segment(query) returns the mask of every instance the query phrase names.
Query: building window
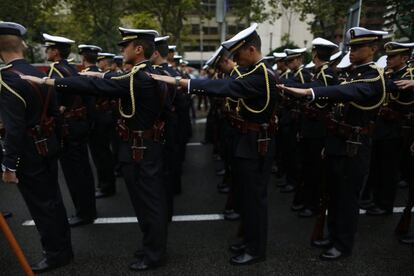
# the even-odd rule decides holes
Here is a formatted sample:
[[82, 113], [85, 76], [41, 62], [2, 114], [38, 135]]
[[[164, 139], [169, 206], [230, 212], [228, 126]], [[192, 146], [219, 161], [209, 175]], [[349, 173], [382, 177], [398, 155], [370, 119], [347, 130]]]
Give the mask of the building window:
[[203, 33], [207, 35], [217, 35], [218, 33], [218, 27], [213, 27], [203, 26]]

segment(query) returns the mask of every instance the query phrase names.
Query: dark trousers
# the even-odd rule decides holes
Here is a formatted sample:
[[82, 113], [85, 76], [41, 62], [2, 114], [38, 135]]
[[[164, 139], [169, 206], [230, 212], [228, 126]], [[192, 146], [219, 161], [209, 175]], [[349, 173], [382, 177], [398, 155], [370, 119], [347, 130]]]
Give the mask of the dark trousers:
[[163, 179], [166, 190], [167, 198], [168, 216], [168, 220], [171, 221], [174, 213], [174, 201], [175, 187], [181, 187], [181, 163], [179, 153], [179, 139], [177, 131], [178, 131], [178, 117], [174, 112], [168, 115], [165, 126], [165, 144], [163, 148]]
[[41, 243], [47, 257], [51, 258], [65, 252], [72, 252], [70, 228], [68, 224], [66, 211], [63, 203], [58, 181], [58, 168], [56, 159], [50, 159], [49, 161], [41, 160], [38, 156], [26, 160], [22, 160], [24, 168], [20, 169], [17, 174], [19, 181], [18, 187], [34, 221], [41, 238]]
[[146, 258], [151, 262], [159, 262], [165, 257], [167, 237], [167, 208], [166, 189], [162, 177], [162, 148], [160, 144], [145, 141], [147, 148], [144, 154], [144, 159], [138, 162], [128, 162], [122, 164], [122, 171], [129, 193], [132, 204], [139, 223], [140, 228], [143, 234], [143, 250]]
[[270, 156], [266, 159], [256, 159], [236, 158], [235, 161], [236, 170], [238, 173], [241, 187], [242, 191], [242, 223], [244, 227], [244, 241], [247, 246], [246, 252], [252, 255], [264, 256], [266, 252], [268, 220], [268, 210], [267, 185], [270, 178], [272, 161], [272, 157]]
[[353, 248], [354, 239], [357, 229], [359, 210], [358, 202], [360, 190], [368, 175], [370, 156], [370, 147], [365, 144], [359, 147], [358, 153], [355, 157], [339, 156], [335, 156], [331, 155], [327, 156], [327, 180], [329, 197], [328, 210], [328, 232], [336, 248], [344, 252], [351, 253]]
[[283, 159], [284, 166], [286, 173], [286, 183], [293, 186], [298, 187], [300, 183], [301, 179], [301, 171], [300, 154], [299, 143], [297, 140], [297, 128], [292, 125], [288, 125], [281, 128], [280, 138], [281, 138], [282, 161]]
[[401, 139], [391, 139], [387, 140], [374, 140], [372, 149], [372, 153], [369, 177], [367, 184], [367, 189], [372, 192], [373, 202], [379, 207], [388, 211], [392, 211], [394, 204], [396, 194], [398, 178], [398, 174], [401, 143]]
[[92, 218], [96, 217], [96, 212], [95, 189], [94, 180], [90, 164], [87, 146], [87, 142], [66, 142], [63, 148], [60, 160], [63, 173], [73, 202], [76, 210], [76, 215], [83, 218]]
[[89, 146], [91, 153], [92, 158], [96, 168], [97, 172], [98, 181], [97, 186], [102, 192], [106, 192], [110, 193], [115, 192], [116, 188], [115, 183], [115, 178], [114, 171], [115, 163], [114, 156], [110, 148], [112, 131], [115, 127], [111, 113], [97, 112], [96, 117], [97, 117], [94, 121], [94, 125], [90, 132], [89, 141]]
[[321, 152], [324, 145], [324, 138], [303, 138], [301, 142], [302, 149], [303, 179], [303, 202], [305, 207], [314, 210], [316, 210], [318, 206], [320, 195], [319, 189], [322, 181], [322, 174], [325, 173], [322, 169], [322, 165]]

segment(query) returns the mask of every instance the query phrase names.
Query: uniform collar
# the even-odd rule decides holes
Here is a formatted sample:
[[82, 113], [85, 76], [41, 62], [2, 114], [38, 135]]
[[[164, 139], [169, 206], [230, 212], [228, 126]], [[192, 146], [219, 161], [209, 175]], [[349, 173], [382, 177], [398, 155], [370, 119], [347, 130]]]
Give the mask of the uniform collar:
[[8, 63], [6, 64], [9, 65], [16, 65], [21, 64], [25, 64], [28, 62], [23, 58], [17, 58], [19, 59], [15, 59], [11, 61]]
[[392, 77], [401, 77], [406, 71], [408, 67], [409, 66], [404, 66], [404, 67], [396, 71], [393, 71], [391, 74]]
[[372, 61], [364, 64], [359, 65], [355, 65], [355, 67], [353, 68], [357, 69], [362, 67], [367, 66], [374, 64], [374, 62]]
[[148, 64], [149, 62], [150, 61], [146, 59], [144, 60], [143, 60], [139, 62], [136, 64], [134, 65], [137, 66], [143, 64], [143, 63]]

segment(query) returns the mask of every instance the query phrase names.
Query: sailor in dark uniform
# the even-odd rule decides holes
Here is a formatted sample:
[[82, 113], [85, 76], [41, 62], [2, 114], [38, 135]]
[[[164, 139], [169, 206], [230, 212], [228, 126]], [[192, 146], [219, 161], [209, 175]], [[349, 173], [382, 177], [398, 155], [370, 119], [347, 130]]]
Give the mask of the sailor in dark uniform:
[[[290, 95], [285, 95], [283, 99], [283, 109], [280, 120], [280, 133], [282, 153], [282, 158], [286, 175], [286, 185], [282, 186], [280, 191], [283, 193], [293, 192], [296, 188], [295, 198], [291, 208], [295, 211], [301, 210], [304, 206], [300, 196], [302, 193], [301, 185], [302, 181], [302, 174], [301, 161], [299, 148], [299, 138], [298, 134], [300, 123], [300, 104], [295, 98], [291, 98]], [[282, 82], [291, 82], [302, 84], [310, 82], [312, 78], [312, 76], [308, 70], [303, 67], [303, 56], [306, 51], [306, 47], [299, 49], [285, 49], [286, 58], [284, 58], [285, 62], [291, 73], [285, 73], [281, 79]]]
[[[298, 212], [298, 217], [309, 217], [313, 216], [317, 213], [320, 196], [320, 186], [322, 182], [322, 176], [324, 172], [322, 170], [322, 150], [325, 144], [326, 129], [324, 123], [327, 111], [329, 107], [328, 103], [323, 104], [317, 103], [310, 103], [302, 107], [303, 112], [299, 133], [301, 140], [301, 153], [303, 173], [303, 197], [304, 209]], [[339, 46], [325, 39], [317, 37], [312, 42], [312, 57], [314, 65], [314, 75], [311, 82], [298, 85], [301, 87], [325, 87], [338, 84], [337, 78], [333, 71], [328, 64], [332, 54]]]
[[135, 65], [130, 73], [116, 77], [105, 74], [93, 72], [86, 72], [85, 75], [105, 77], [104, 79], [92, 77], [81, 76], [69, 78], [49, 79], [44, 80], [29, 76], [23, 77], [38, 83], [45, 83], [56, 88], [58, 92], [64, 95], [81, 94], [99, 95], [119, 99], [119, 110], [121, 117], [118, 121], [117, 126], [121, 140], [119, 152], [119, 159], [122, 165], [122, 172], [143, 236], [143, 248], [135, 253], [137, 260], [130, 264], [130, 269], [139, 271], [157, 267], [163, 263], [166, 253], [167, 231], [167, 209], [166, 190], [162, 178], [162, 130], [163, 123], [159, 120], [162, 109], [161, 90], [166, 86], [150, 78], [148, 74], [157, 74], [161, 72], [154, 69], [149, 61], [154, 50], [154, 38], [159, 34], [153, 30], [130, 29], [119, 27], [123, 40], [118, 44], [122, 47], [125, 63], [131, 63]]
[[[175, 191], [179, 187], [181, 187], [181, 183], [182, 163], [180, 159], [179, 146], [179, 136], [178, 129], [179, 121], [176, 106], [181, 97], [177, 97], [177, 93], [181, 93], [183, 92], [172, 85], [168, 85], [168, 92], [164, 97], [164, 109], [162, 112], [162, 117], [165, 122], [165, 144], [163, 150], [164, 160], [163, 164], [164, 180], [166, 186], [168, 203], [168, 217], [171, 222], [174, 211], [173, 202]], [[161, 71], [165, 75], [174, 77], [178, 76], [178, 72], [170, 66], [167, 61], [168, 51], [169, 53], [168, 42], [169, 36], [164, 36], [155, 38], [155, 50], [150, 60], [154, 67]]]
[[375, 116], [386, 95], [386, 90], [383, 71], [375, 66], [372, 60], [377, 48], [376, 43], [388, 32], [367, 30], [358, 26], [347, 31], [347, 36], [351, 50], [350, 59], [354, 67], [348, 79], [340, 85], [305, 89], [297, 88], [285, 88], [285, 92], [291, 93], [297, 96], [303, 96], [316, 103], [331, 102], [344, 102], [345, 106], [338, 105], [332, 118], [327, 126], [329, 133], [326, 140], [325, 153], [327, 159], [329, 192], [328, 217], [328, 227], [329, 235], [327, 241], [320, 241], [319, 245], [328, 249], [320, 257], [324, 260], [336, 260], [351, 254], [353, 247], [359, 213], [358, 199], [360, 190], [368, 174], [370, 160], [372, 127]]
[[[239, 108], [241, 103], [236, 99], [229, 97], [212, 97], [211, 102], [217, 102], [221, 119], [219, 124], [220, 128], [218, 140], [220, 140], [221, 150], [220, 150], [225, 169], [225, 174], [223, 177], [222, 188], [218, 190], [222, 193], [226, 186], [228, 195], [225, 207], [224, 216], [225, 220], [237, 220], [240, 218], [242, 197], [241, 188], [238, 184], [241, 181], [237, 179], [239, 175], [236, 171], [234, 164], [234, 150], [233, 145], [237, 130], [231, 126], [231, 118], [238, 117]], [[242, 70], [230, 57], [230, 53], [224, 48], [221, 45], [206, 62], [206, 66], [207, 66], [216, 72], [214, 79], [225, 79], [229, 78], [234, 79], [240, 76]], [[241, 236], [243, 231], [239, 231], [239, 236]]]
[[114, 57], [114, 60], [111, 70], [112, 71], [119, 73], [123, 73], [123, 59], [124, 59], [122, 55], [119, 55]]
[[[91, 121], [88, 112], [91, 111], [91, 97], [63, 94], [58, 92], [57, 95], [58, 104], [61, 115], [61, 119], [58, 125], [58, 137], [61, 142], [61, 153], [60, 160], [64, 176], [76, 210], [76, 214], [69, 219], [69, 224], [73, 227], [92, 223], [96, 217], [95, 189], [94, 180], [89, 160], [87, 145]], [[62, 37], [43, 34], [45, 41], [47, 60], [53, 62], [50, 66], [48, 77], [55, 79], [68, 77], [78, 75], [77, 69], [68, 63], [67, 59], [70, 53], [71, 46], [75, 41]]]
[[176, 49], [176, 45], [169, 45], [168, 48], [168, 52], [167, 61], [172, 67], [174, 63], [174, 58]]
[[277, 96], [275, 75], [273, 71], [268, 69], [262, 60], [260, 38], [256, 32], [257, 24], [255, 23], [229, 40], [222, 43], [222, 46], [234, 55], [233, 59], [242, 67], [248, 68], [247, 72], [236, 79], [208, 80], [187, 80], [158, 75], [153, 78], [170, 83], [180, 85], [187, 88], [190, 93], [213, 96], [230, 97], [240, 99], [241, 103], [240, 112], [240, 118], [232, 121], [233, 126], [239, 130], [234, 142], [235, 165], [242, 181], [243, 193], [243, 218], [245, 227], [244, 243], [230, 247], [237, 255], [230, 259], [231, 264], [237, 265], [248, 264], [264, 260], [266, 251], [267, 237], [267, 184], [269, 180], [273, 158], [274, 142], [272, 138], [275, 126], [275, 121], [273, 112]]
[[[113, 110], [114, 102], [107, 98], [103, 97], [94, 97], [91, 113], [92, 124], [89, 136], [89, 146], [92, 158], [96, 168], [97, 176], [97, 188], [95, 194], [95, 198], [102, 198], [114, 195], [116, 191], [114, 170], [115, 164], [115, 159], [110, 147], [111, 143], [111, 136], [115, 126], [112, 112]], [[111, 70], [112, 53], [109, 57], [105, 53], [101, 53], [102, 49], [98, 46], [82, 44], [78, 46], [84, 68], [81, 72], [99, 72], [102, 70], [106, 72]], [[96, 65], [97, 61], [100, 68]]]
[[97, 61], [97, 65], [102, 72], [106, 73], [114, 70], [112, 70], [115, 54], [103, 52], [99, 52], [101, 53], [98, 53]]
[[[282, 135], [280, 130], [276, 134], [275, 156], [276, 176], [278, 180], [282, 179], [285, 175], [286, 171], [285, 164], [283, 161], [283, 150]], [[291, 70], [287, 66], [285, 61], [286, 55], [285, 51], [282, 52], [274, 52], [273, 54], [275, 58], [275, 62], [277, 67], [277, 71], [280, 79], [291, 79]], [[279, 122], [281, 122], [282, 118], [289, 111], [284, 107], [284, 103], [286, 99], [285, 97], [281, 97], [281, 102], [278, 107], [278, 112]], [[287, 185], [287, 181], [278, 181], [276, 185], [279, 187], [283, 187]], [[279, 130], [282, 126], [279, 123]]]
[[291, 70], [287, 67], [286, 62], [286, 60], [285, 60], [287, 56], [285, 52], [274, 52], [273, 54], [275, 58], [275, 61], [277, 66], [277, 70], [280, 78], [288, 79], [291, 78], [290, 73], [291, 75]]
[[23, 59], [26, 46], [21, 37], [27, 32], [24, 27], [16, 23], [10, 22], [0, 22], [0, 58], [6, 63], [5, 67], [0, 68], [0, 111], [5, 129], [4, 146], [4, 154], [2, 162], [3, 182], [16, 184], [36, 224], [37, 229], [41, 237], [44, 259], [31, 266], [34, 272], [44, 272], [70, 263], [73, 258], [70, 229], [58, 182], [58, 171], [57, 158], [58, 144], [54, 131], [54, 121], [58, 115], [55, 94], [45, 87], [21, 79], [18, 75], [29, 74], [41, 78], [46, 77]]
[[[402, 159], [402, 172], [406, 180], [409, 184], [409, 191], [407, 206], [410, 213], [414, 199], [414, 172], [412, 168], [414, 167], [414, 67], [407, 68], [408, 77], [404, 80], [399, 80], [395, 82], [400, 90], [399, 92], [394, 94], [394, 100], [399, 108], [398, 111], [403, 115], [403, 119], [401, 123], [402, 136], [403, 140], [401, 151]], [[405, 235], [398, 240], [404, 244], [414, 244], [414, 235], [412, 233]]]
[[[405, 151], [409, 148], [411, 141], [404, 140], [403, 131], [407, 130], [403, 126], [406, 121], [405, 114], [413, 110], [413, 105], [407, 104], [410, 103], [403, 98], [411, 93], [400, 91], [392, 84], [387, 90], [387, 96], [380, 109], [376, 123], [373, 139], [373, 143], [370, 172], [367, 185], [368, 191], [372, 193], [372, 204], [367, 210], [367, 215], [381, 215], [392, 214], [397, 189], [400, 155], [402, 151], [401, 146], [404, 145]], [[388, 42], [384, 46], [387, 56], [387, 69], [391, 72], [387, 74], [388, 80], [392, 82], [402, 79], [413, 78], [412, 73], [410, 74], [407, 64], [414, 46], [414, 43], [406, 43]]]

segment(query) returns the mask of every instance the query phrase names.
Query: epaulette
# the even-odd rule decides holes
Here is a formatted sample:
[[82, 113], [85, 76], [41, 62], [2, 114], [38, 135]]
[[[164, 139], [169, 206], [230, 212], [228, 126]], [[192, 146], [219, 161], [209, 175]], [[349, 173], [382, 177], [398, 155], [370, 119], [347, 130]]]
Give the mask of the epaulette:
[[7, 65], [0, 67], [0, 71], [10, 68], [14, 65], [12, 64], [8, 64], [10, 65]]
[[123, 100], [119, 99], [119, 111], [122, 117], [127, 118], [132, 118], [135, 114], [136, 111], [135, 104], [134, 85], [133, 80], [134, 82], [134, 78], [133, 76], [140, 70], [146, 67], [145, 63], [132, 67], [131, 72], [125, 75], [117, 77], [113, 77], [110, 79], [119, 80], [127, 78], [131, 79], [129, 84], [130, 86], [131, 110], [131, 114], [127, 114], [123, 112], [122, 105], [122, 101]]
[[152, 65], [153, 69], [156, 69], [162, 67], [159, 65]]
[[386, 88], [384, 74], [384, 69], [380, 68], [374, 64], [368, 65], [373, 69], [377, 70], [378, 74], [378, 76], [373, 78], [367, 79], [360, 79], [354, 80], [347, 82], [346, 81], [340, 84], [360, 83], [370, 83], [378, 81], [381, 81], [382, 87], [382, 96], [379, 102], [371, 106], [363, 106], [358, 104], [354, 102], [350, 102], [350, 104], [359, 109], [364, 110], [372, 110], [377, 108], [381, 106], [385, 100], [386, 98]]
[[402, 78], [404, 78], [408, 77], [411, 79], [409, 80], [414, 80], [414, 68], [407, 68], [406, 71], [407, 72], [403, 74]]
[[[262, 62], [258, 64], [250, 71], [237, 77], [236, 79], [238, 79], [242, 78], [251, 74], [260, 68], [262, 68], [264, 72], [265, 81], [266, 85], [266, 102], [263, 108], [259, 110], [255, 110], [247, 105], [243, 99], [242, 100], [241, 98], [239, 102], [243, 105], [245, 109], [252, 113], [258, 114], [261, 113], [266, 110], [270, 102], [270, 86], [268, 72], [266, 65]], [[239, 108], [239, 107], [240, 106], [236, 107]]]
[[302, 72], [303, 68], [304, 67], [300, 68], [299, 68], [295, 74], [294, 72], [294, 77], [297, 77], [299, 75], [301, 83], [303, 84], [305, 83]]
[[[414, 104], [414, 100], [409, 102], [404, 102], [399, 100], [400, 93], [398, 92], [397, 96], [390, 95], [392, 100], [396, 102], [401, 105], [408, 106]], [[414, 68], [407, 68], [405, 73], [402, 75], [401, 79], [409, 77], [410, 80], [414, 80]]]
[[136, 73], [140, 70], [146, 67], [146, 64], [144, 63], [133, 67], [129, 73], [124, 75], [115, 77], [111, 77], [111, 79], [118, 80], [124, 79], [134, 75]]
[[50, 64], [50, 69], [48, 75], [49, 79], [52, 75], [54, 70], [61, 78], [64, 78], [63, 74], [57, 69], [55, 65], [59, 63], [60, 62], [54, 62]]
[[27, 105], [27, 104], [23, 97], [8, 85], [3, 81], [1, 71], [7, 69], [11, 68], [14, 65], [10, 64], [6, 66], [0, 68], [0, 91], [1, 93], [1, 88], [2, 86], [8, 91], [14, 95], [23, 102], [23, 103], [26, 109]]
[[241, 72], [238, 70], [238, 66], [235, 66], [231, 72], [230, 71], [230, 76], [231, 76], [235, 75], [233, 74], [236, 73], [238, 77], [241, 76]]

